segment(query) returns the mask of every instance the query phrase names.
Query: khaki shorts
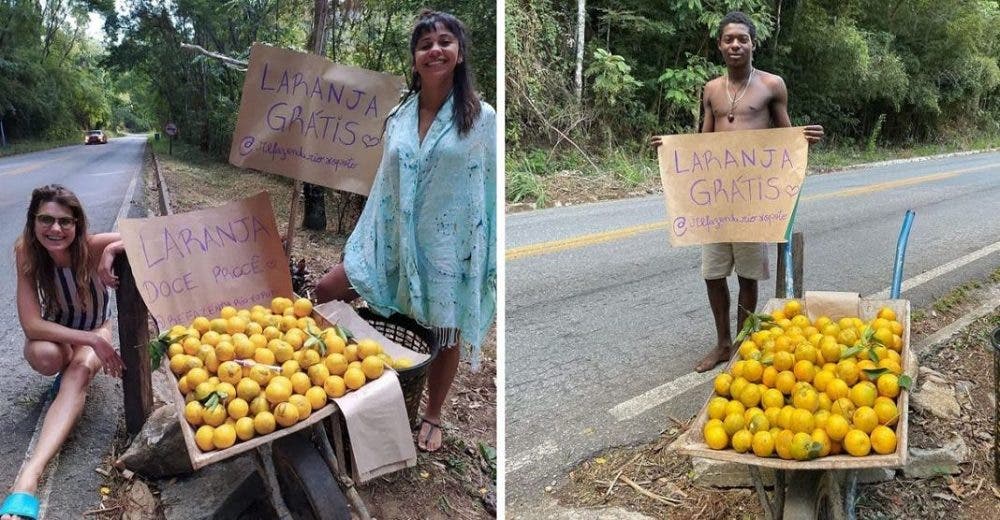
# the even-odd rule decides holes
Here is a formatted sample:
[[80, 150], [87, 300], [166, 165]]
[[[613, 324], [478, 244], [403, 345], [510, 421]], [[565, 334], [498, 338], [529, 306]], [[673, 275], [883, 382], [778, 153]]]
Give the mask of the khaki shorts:
[[735, 268], [737, 275], [743, 278], [755, 280], [765, 280], [769, 278], [769, 271], [767, 249], [767, 244], [761, 243], [716, 243], [703, 245], [702, 252], [702, 277], [707, 280], [722, 279], [728, 277]]

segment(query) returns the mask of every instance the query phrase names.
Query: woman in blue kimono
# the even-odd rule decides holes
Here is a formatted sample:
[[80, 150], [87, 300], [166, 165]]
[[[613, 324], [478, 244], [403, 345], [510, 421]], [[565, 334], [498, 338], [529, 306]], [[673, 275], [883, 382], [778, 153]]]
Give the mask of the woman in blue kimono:
[[420, 14], [410, 40], [413, 71], [407, 94], [387, 119], [383, 157], [363, 212], [345, 247], [343, 263], [335, 266], [317, 283], [317, 301], [365, 299], [372, 309], [384, 315], [400, 312], [434, 331], [440, 351], [429, 370], [428, 401], [416, 441], [422, 450], [434, 452], [442, 445], [441, 410], [457, 370], [461, 346], [470, 351], [473, 368], [477, 367], [480, 348], [494, 317], [496, 302], [496, 232], [495, 111], [476, 94], [468, 64], [468, 39], [464, 24], [448, 13], [425, 11]]

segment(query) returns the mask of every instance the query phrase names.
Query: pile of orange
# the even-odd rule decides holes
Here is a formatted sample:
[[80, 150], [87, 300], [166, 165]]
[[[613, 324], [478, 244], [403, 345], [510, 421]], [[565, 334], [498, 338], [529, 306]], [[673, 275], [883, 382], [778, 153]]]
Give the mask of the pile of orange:
[[729, 371], [718, 375], [714, 381], [714, 395], [708, 403], [708, 419], [703, 429], [706, 445], [715, 450], [732, 449], [739, 453], [751, 452], [760, 457], [778, 457], [791, 460], [807, 460], [844, 453], [856, 456], [895, 453], [897, 441], [893, 427], [899, 419], [898, 397], [909, 384], [909, 378], [902, 374], [903, 327], [892, 309], [885, 306], [867, 323], [856, 317], [845, 317], [835, 321], [821, 315], [813, 322], [804, 314], [801, 302], [790, 299], [784, 306], [768, 315], [757, 315], [761, 331], [746, 330], [738, 347], [738, 358]]
[[312, 304], [308, 299], [273, 298], [270, 308], [258, 305], [246, 310], [223, 306], [216, 318], [197, 317], [188, 326], [176, 325], [164, 336], [170, 369], [178, 378], [178, 387], [185, 400], [184, 417], [195, 431], [196, 444], [203, 451], [226, 448], [306, 419], [311, 413], [327, 404], [328, 398], [338, 398], [381, 376], [386, 366], [402, 369], [411, 364], [407, 358], [393, 359], [382, 351], [380, 344], [370, 339], [351, 340], [343, 330], [337, 327], [319, 328], [312, 316]]

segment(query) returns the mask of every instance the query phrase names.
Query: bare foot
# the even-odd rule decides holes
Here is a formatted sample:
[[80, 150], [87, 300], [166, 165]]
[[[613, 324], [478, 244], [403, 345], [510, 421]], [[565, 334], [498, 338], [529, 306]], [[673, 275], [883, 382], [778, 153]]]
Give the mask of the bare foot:
[[696, 372], [701, 373], [710, 370], [720, 363], [728, 361], [731, 356], [731, 346], [717, 346], [704, 357], [695, 368]]

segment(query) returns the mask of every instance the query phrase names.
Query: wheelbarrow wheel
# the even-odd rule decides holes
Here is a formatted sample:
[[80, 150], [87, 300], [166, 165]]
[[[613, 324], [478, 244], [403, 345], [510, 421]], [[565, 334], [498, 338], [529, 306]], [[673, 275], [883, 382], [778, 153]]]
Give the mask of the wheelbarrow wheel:
[[350, 520], [350, 512], [347, 501], [338, 484], [322, 457], [307, 436], [299, 435], [289, 435], [273, 442], [272, 447], [274, 464], [283, 498], [293, 518], [304, 520]]
[[850, 471], [796, 471], [789, 481], [787, 489], [782, 518], [789, 519], [844, 520], [853, 518], [853, 490], [854, 482], [850, 477]]

